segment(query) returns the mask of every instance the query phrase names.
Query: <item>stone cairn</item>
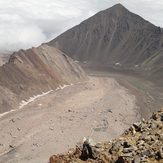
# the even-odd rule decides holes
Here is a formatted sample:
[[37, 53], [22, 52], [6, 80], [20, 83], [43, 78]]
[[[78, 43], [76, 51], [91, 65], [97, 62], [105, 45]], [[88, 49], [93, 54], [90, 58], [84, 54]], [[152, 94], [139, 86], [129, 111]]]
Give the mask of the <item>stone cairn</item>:
[[49, 160], [50, 163], [80, 163], [84, 162], [89, 163], [163, 163], [163, 107], [158, 112], [154, 112], [149, 120], [147, 121], [143, 119], [139, 123], [135, 123], [127, 130], [121, 135], [119, 139], [114, 139], [108, 142], [103, 142], [95, 143], [92, 138], [88, 137], [89, 138], [83, 138], [83, 140], [76, 145], [76, 149], [69, 149], [68, 153], [56, 155], [51, 156]]

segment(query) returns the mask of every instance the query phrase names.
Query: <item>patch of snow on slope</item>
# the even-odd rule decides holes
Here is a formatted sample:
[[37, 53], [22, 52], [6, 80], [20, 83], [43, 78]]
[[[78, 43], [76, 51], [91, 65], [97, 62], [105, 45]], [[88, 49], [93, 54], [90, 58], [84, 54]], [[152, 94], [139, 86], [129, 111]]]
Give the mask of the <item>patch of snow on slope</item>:
[[[46, 95], [54, 91], [55, 90], [51, 90], [47, 92], [42, 92], [42, 94], [39, 94], [35, 96], [34, 94], [33, 97], [30, 97], [29, 100], [25, 100], [27, 101], [23, 100], [21, 102], [19, 108], [20, 109], [24, 106], [29, 104], [29, 103], [34, 101], [34, 100], [38, 98]], [[68, 85], [62, 85], [64, 86], [59, 85], [56, 90], [60, 90], [65, 88], [69, 86], [70, 86], [74, 85], [72, 84]], [[2, 113], [1, 115], [0, 113], [0, 117], [1, 117], [11, 112], [15, 111], [17, 110], [10, 110], [10, 111]], [[42, 104], [39, 104], [40, 107]]]
[[11, 112], [16, 111], [14, 110], [10, 110], [10, 111], [2, 113], [1, 115], [0, 113], [0, 117], [1, 117]]
[[[32, 102], [36, 99], [40, 97], [44, 96], [54, 91], [55, 90], [51, 90], [49, 91], [44, 93], [43, 91], [42, 94], [39, 94], [35, 96], [29, 98], [29, 100], [24, 101], [23, 99], [21, 102], [19, 108], [20, 110], [23, 106], [27, 105]], [[65, 88], [71, 85], [74, 85], [72, 84], [68, 85], [62, 85], [64, 86], [59, 85], [56, 90], [64, 89]]]
[[19, 109], [20, 109], [24, 106], [32, 102], [36, 99], [40, 97], [44, 96], [52, 92], [54, 90], [50, 90], [50, 91], [44, 93], [43, 91], [42, 94], [39, 94], [35, 96], [34, 94], [33, 97], [30, 97], [29, 100], [26, 101], [22, 100], [20, 104]]
[[71, 85], [71, 86], [74, 84], [70, 84], [70, 85], [62, 85], [64, 86], [59, 85], [56, 90], [64, 89], [65, 88]]

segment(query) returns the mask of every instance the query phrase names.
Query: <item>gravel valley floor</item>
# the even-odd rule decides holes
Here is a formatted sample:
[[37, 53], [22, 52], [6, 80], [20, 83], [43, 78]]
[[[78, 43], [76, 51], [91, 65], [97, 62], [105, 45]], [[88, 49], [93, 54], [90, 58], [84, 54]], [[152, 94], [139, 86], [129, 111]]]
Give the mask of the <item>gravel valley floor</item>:
[[65, 88], [50, 92], [49, 94], [39, 98], [18, 110], [9, 113], [0, 117], [0, 162], [7, 163], [47, 163], [50, 156], [54, 154], [65, 152], [70, 148], [74, 148], [76, 143], [84, 137], [88, 136], [92, 137], [96, 141], [108, 141], [113, 138], [116, 138], [123, 133], [125, 129], [129, 128], [130, 125], [141, 119], [140, 110], [137, 104], [137, 98], [129, 88], [120, 85], [115, 79], [106, 77], [90, 77], [89, 81], [82, 82], [75, 85], [71, 85]]

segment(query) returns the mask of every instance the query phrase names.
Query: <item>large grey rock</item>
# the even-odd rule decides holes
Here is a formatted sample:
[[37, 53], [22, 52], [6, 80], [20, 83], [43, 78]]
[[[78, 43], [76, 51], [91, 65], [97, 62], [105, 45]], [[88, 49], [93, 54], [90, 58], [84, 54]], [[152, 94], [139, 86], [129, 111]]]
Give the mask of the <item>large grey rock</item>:
[[138, 155], [134, 160], [134, 163], [140, 163], [141, 159]]
[[92, 138], [88, 137], [88, 139], [87, 137], [83, 144], [82, 154], [82, 158], [85, 159], [91, 158], [95, 159], [99, 157], [100, 157], [100, 151], [95, 147], [96, 143], [94, 142]]

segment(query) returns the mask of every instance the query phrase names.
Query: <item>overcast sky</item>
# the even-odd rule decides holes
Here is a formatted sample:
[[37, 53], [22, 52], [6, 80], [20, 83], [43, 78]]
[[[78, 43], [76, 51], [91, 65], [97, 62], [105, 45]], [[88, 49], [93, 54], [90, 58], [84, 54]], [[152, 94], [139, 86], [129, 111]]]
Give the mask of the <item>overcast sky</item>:
[[157, 26], [163, 27], [163, 0], [132, 0], [128, 1], [124, 0], [0, 0], [0, 53], [8, 51], [17, 51], [20, 49], [26, 49], [35, 46], [39, 46], [41, 43], [49, 41], [68, 29], [78, 24], [82, 21], [100, 11], [108, 8], [118, 3], [120, 3], [132, 12], [133, 12], [139, 15]]

